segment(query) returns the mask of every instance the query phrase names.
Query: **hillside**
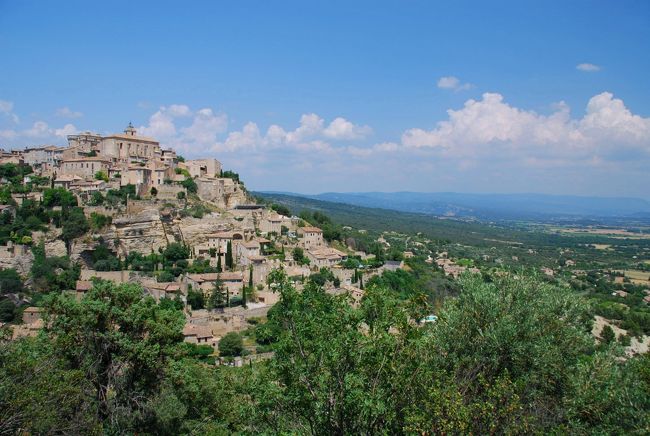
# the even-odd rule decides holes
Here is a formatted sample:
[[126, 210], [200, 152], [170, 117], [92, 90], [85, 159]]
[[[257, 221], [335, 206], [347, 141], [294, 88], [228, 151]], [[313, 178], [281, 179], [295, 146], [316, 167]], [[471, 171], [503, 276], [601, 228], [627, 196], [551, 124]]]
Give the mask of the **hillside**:
[[650, 202], [638, 198], [592, 197], [536, 194], [468, 194], [448, 192], [434, 193], [412, 192], [388, 192], [339, 193], [329, 192], [315, 195], [288, 194], [322, 200], [374, 208], [382, 208], [414, 213], [484, 219], [488, 220], [519, 219], [551, 220], [585, 218], [627, 218], [650, 219]]

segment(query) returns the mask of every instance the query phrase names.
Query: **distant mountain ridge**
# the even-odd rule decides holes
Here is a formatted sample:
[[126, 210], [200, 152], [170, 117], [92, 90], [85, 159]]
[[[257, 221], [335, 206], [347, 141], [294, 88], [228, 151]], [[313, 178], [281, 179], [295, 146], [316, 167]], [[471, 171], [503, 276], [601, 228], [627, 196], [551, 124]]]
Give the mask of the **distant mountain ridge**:
[[571, 218], [588, 217], [621, 218], [625, 217], [646, 219], [650, 217], [650, 201], [638, 198], [624, 197], [597, 197], [539, 194], [469, 194], [449, 192], [430, 193], [414, 192], [374, 192], [342, 193], [328, 192], [315, 195], [284, 193], [290, 195], [373, 208], [380, 208], [442, 216], [471, 217], [482, 219]]

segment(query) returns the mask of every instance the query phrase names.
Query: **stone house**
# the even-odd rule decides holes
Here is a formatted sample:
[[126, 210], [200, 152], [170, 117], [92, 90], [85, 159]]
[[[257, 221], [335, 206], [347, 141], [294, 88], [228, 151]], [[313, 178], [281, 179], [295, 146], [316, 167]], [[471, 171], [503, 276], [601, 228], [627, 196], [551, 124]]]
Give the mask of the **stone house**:
[[183, 334], [185, 342], [191, 343], [199, 345], [209, 345], [215, 348], [218, 343], [218, 339], [213, 334], [212, 330], [209, 325], [190, 324], [186, 324], [183, 329]]
[[79, 158], [66, 159], [61, 161], [60, 172], [61, 175], [75, 175], [84, 178], [93, 178], [98, 171], [103, 171], [107, 174], [112, 162], [102, 157], [81, 157]]
[[23, 312], [22, 316], [22, 320], [24, 324], [34, 324], [41, 320], [43, 311], [41, 307], [27, 307]]
[[235, 244], [233, 248], [236, 261], [243, 265], [248, 265], [252, 259], [260, 257], [260, 243], [254, 239], [250, 241], [241, 241]]
[[281, 215], [277, 214], [271, 214], [267, 217], [262, 219], [260, 223], [260, 232], [263, 234], [275, 233], [280, 236], [281, 232], [281, 228], [285, 218]]
[[202, 159], [189, 160], [185, 162], [185, 166], [187, 170], [193, 178], [202, 177], [215, 178], [219, 178], [222, 169], [222, 165], [218, 160], [209, 158]]
[[305, 253], [310, 261], [310, 265], [318, 267], [326, 267], [330, 268], [347, 259], [347, 254], [333, 248], [327, 247], [322, 247], [320, 248], [314, 248], [306, 251]]
[[83, 178], [79, 176], [75, 175], [69, 175], [63, 174], [65, 175], [60, 175], [55, 179], [53, 183], [54, 187], [61, 187], [67, 189], [69, 189], [71, 184], [77, 181], [79, 181], [83, 180]]
[[323, 238], [323, 233], [321, 229], [316, 227], [308, 226], [298, 228], [298, 234], [301, 239], [301, 244], [305, 249], [309, 249], [315, 247], [319, 247], [324, 245]]
[[38, 147], [34, 148], [26, 148], [23, 152], [23, 162], [33, 167], [39, 167], [44, 165], [49, 166], [57, 166], [62, 159], [65, 148], [51, 145], [51, 146]]
[[188, 285], [191, 285], [194, 290], [202, 290], [208, 297], [213, 290], [217, 280], [221, 280], [229, 291], [231, 297], [240, 294], [243, 287], [244, 281], [243, 272], [223, 272], [220, 273], [189, 274], [183, 277], [182, 281]]

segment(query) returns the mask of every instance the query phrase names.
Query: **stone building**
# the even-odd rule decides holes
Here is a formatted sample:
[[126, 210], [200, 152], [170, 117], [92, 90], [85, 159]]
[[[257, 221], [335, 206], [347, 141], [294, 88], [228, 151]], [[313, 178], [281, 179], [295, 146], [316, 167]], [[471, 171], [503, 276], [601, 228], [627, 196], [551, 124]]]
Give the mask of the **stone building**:
[[87, 177], [92, 178], [99, 171], [103, 171], [107, 174], [112, 162], [102, 157], [82, 157], [80, 158], [66, 159], [61, 162], [59, 175], [75, 175], [81, 177]]
[[46, 166], [57, 166], [62, 159], [65, 148], [51, 145], [53, 146], [48, 146], [32, 148], [28, 148], [23, 151], [23, 162], [33, 167]]
[[162, 161], [162, 153], [160, 147], [159, 142], [152, 138], [137, 135], [137, 131], [130, 122], [124, 132], [120, 134], [116, 133], [102, 138], [100, 143], [95, 148], [98, 154], [105, 157], [115, 159], [119, 161], [129, 163], [133, 162]]
[[301, 243], [304, 248], [309, 249], [315, 247], [319, 247], [323, 245], [323, 234], [322, 230], [316, 227], [308, 226], [298, 228], [298, 234], [301, 238]]
[[214, 289], [216, 281], [221, 280], [229, 292], [231, 297], [240, 294], [243, 287], [244, 279], [242, 272], [224, 272], [220, 273], [188, 274], [182, 279], [184, 284], [191, 285], [194, 290], [202, 290], [207, 298]]
[[328, 247], [319, 247], [317, 248], [309, 249], [305, 253], [310, 261], [310, 266], [325, 267], [332, 267], [347, 259], [347, 255], [341, 251]]
[[204, 159], [187, 160], [185, 163], [186, 168], [190, 174], [193, 178], [200, 177], [219, 178], [221, 173], [222, 168], [221, 164], [217, 159], [206, 158]]

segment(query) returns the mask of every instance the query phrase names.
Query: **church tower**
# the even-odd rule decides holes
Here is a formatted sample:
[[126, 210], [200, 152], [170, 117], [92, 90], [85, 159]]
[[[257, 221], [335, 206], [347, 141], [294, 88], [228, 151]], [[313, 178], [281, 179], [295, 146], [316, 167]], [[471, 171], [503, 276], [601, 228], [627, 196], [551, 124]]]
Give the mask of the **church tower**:
[[136, 136], [136, 130], [130, 121], [127, 127], [124, 131], [125, 134], [129, 136]]

